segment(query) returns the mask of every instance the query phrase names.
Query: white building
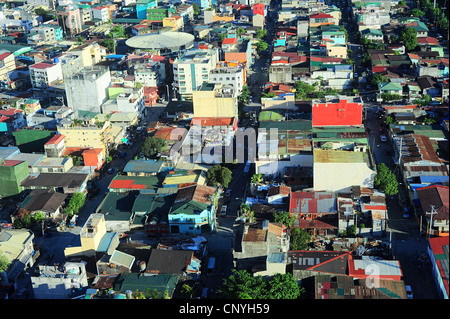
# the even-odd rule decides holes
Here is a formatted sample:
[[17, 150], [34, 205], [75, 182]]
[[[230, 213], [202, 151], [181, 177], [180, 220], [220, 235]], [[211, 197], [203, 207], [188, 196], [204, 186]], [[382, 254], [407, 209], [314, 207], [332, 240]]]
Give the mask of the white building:
[[33, 89], [41, 89], [46, 88], [53, 85], [58, 84], [63, 80], [62, 68], [60, 63], [48, 62], [41, 62], [29, 66], [30, 78]]
[[51, 10], [54, 10], [56, 7], [55, 0], [27, 0], [27, 4], [36, 6], [36, 7], [40, 6], [44, 6]]
[[245, 79], [244, 66], [240, 65], [231, 66], [230, 63], [225, 62], [221, 61], [216, 68], [210, 71], [209, 80], [210, 83], [219, 84], [225, 84], [225, 86], [230, 86], [239, 94], [240, 94], [245, 83]]
[[107, 90], [111, 83], [111, 76], [108, 68], [97, 66], [87, 67], [74, 75], [65, 79], [65, 84], [67, 100], [67, 105], [75, 112], [81, 110], [101, 113], [101, 105], [108, 99]]
[[366, 152], [335, 150], [314, 149], [313, 171], [314, 181], [313, 186], [315, 191], [343, 191], [355, 185], [360, 187], [373, 188], [373, 183], [376, 172], [369, 167], [368, 162], [368, 156]]
[[174, 61], [173, 66], [174, 85], [179, 91], [180, 95], [192, 95], [192, 92], [197, 90], [204, 82], [209, 82], [210, 75], [210, 71], [216, 68], [219, 59], [218, 50], [214, 48], [215, 49], [194, 49], [186, 51], [183, 55]]
[[97, 7], [93, 7], [92, 10], [92, 16], [94, 19], [98, 19], [102, 21], [103, 22], [107, 22], [109, 19], [108, 7], [104, 6], [101, 6]]

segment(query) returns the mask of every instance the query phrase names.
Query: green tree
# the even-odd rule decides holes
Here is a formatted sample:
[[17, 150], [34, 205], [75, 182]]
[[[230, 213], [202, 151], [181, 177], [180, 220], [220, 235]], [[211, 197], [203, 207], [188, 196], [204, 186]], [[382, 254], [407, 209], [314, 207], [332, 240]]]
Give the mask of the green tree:
[[70, 217], [74, 215], [72, 214], [78, 214], [78, 213], [80, 209], [84, 204], [86, 198], [84, 194], [79, 192], [77, 192], [72, 195], [66, 208], [65, 209], [65, 213]]
[[199, 4], [193, 3], [192, 5], [193, 7], [194, 15], [196, 15], [196, 16], [200, 13], [200, 9], [198, 5]]
[[232, 178], [232, 174], [231, 170], [224, 166], [220, 165], [216, 165], [212, 167], [206, 172], [206, 178], [209, 185], [214, 186], [219, 186], [219, 185], [225, 188], [227, 188]]
[[297, 281], [290, 273], [284, 274], [276, 274], [273, 276], [264, 279], [260, 276], [253, 276], [245, 270], [238, 270], [232, 269], [233, 274], [223, 280], [223, 284], [219, 287], [218, 292], [220, 297], [228, 299], [297, 299], [305, 296], [305, 289], [299, 286]]
[[152, 136], [148, 136], [144, 141], [141, 147], [141, 150], [145, 157], [150, 158], [154, 158], [158, 156], [164, 149], [166, 145], [166, 141], [162, 138]]
[[238, 37], [239, 36], [245, 33], [246, 31], [243, 27], [239, 27], [236, 29], [236, 33]]
[[384, 123], [387, 125], [394, 124], [396, 123], [395, 117], [391, 115], [390, 115], [384, 119]]
[[238, 299], [243, 297], [246, 299], [260, 299], [260, 296], [263, 295], [264, 281], [261, 276], [255, 277], [249, 273], [245, 270], [238, 270], [232, 269], [233, 274], [228, 277], [229, 278], [224, 278], [222, 285], [218, 289], [219, 296], [223, 298], [230, 299]]
[[414, 8], [411, 12], [414, 17], [416, 17], [421, 18], [425, 16], [425, 12], [424, 12], [421, 10], [417, 8]]
[[6, 256], [0, 253], [0, 274], [7, 270], [8, 266], [9, 266], [9, 262]]
[[111, 38], [107, 38], [101, 43], [102, 45], [102, 46], [106, 47], [108, 52], [114, 52], [115, 46], [115, 40]]
[[295, 216], [291, 216], [291, 214], [287, 211], [277, 211], [274, 215], [274, 221], [282, 224], [288, 228], [292, 227], [292, 226], [295, 221]]
[[379, 73], [374, 73], [371, 78], [371, 84], [376, 85], [379, 83], [388, 82], [388, 79], [381, 74]]
[[185, 298], [189, 299], [191, 298], [193, 293], [193, 289], [190, 285], [186, 284], [183, 284], [182, 289], [181, 287], [181, 292], [185, 297]]
[[403, 28], [403, 29], [400, 33], [400, 39], [403, 43], [404, 44], [407, 51], [411, 51], [415, 49], [416, 48], [418, 44], [417, 35], [417, 31], [413, 28]]
[[376, 171], [377, 171], [376, 175], [374, 179], [374, 187], [382, 191], [387, 195], [394, 195], [398, 193], [398, 182], [395, 175], [394, 175], [384, 163], [383, 163], [376, 165]]
[[267, 33], [267, 30], [265, 29], [258, 29], [256, 32], [256, 37], [259, 39], [264, 39], [262, 38], [266, 37]]
[[306, 250], [311, 240], [311, 236], [308, 232], [298, 228], [294, 228], [291, 232], [290, 241], [290, 249], [293, 250]]
[[307, 83], [301, 81], [297, 81], [296, 83], [295, 81], [295, 90], [296, 90], [295, 94], [295, 98], [298, 100], [305, 100], [309, 98], [309, 94], [315, 91], [315, 87], [314, 86]]
[[280, 274], [276, 274], [268, 281], [264, 290], [265, 294], [262, 299], [297, 299], [306, 295], [305, 289], [300, 287], [296, 279], [290, 273]]
[[262, 176], [264, 175], [260, 174], [254, 174], [251, 179], [251, 183], [260, 183], [262, 180]]
[[259, 53], [260, 52], [268, 49], [268, 43], [261, 39], [256, 43], [257, 52]]

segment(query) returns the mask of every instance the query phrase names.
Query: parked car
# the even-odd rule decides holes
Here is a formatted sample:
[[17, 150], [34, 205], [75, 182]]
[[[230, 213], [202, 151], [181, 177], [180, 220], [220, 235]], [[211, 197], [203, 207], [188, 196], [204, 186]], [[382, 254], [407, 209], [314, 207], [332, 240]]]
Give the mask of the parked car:
[[408, 208], [405, 206], [403, 208], [403, 218], [407, 219], [411, 217], [410, 216]]
[[222, 205], [221, 211], [221, 215], [226, 215], [227, 209], [227, 205]]
[[114, 168], [110, 167], [112, 168], [109, 168], [107, 172], [109, 173], [107, 174], [113, 174], [114, 172]]
[[382, 142], [386, 142], [387, 141], [387, 137], [385, 135], [381, 135], [380, 138], [380, 139]]
[[407, 295], [408, 299], [413, 299], [413, 294], [412, 289], [410, 285], [405, 285]]

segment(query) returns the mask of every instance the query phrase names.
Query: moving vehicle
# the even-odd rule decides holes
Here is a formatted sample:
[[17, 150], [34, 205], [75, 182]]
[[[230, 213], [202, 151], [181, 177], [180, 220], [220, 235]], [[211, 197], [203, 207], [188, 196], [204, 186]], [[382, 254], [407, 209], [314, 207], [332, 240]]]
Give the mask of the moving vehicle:
[[382, 142], [386, 142], [387, 141], [387, 137], [385, 135], [381, 135], [380, 138], [380, 139]]
[[404, 207], [403, 208], [403, 218], [407, 219], [411, 217], [410, 216], [408, 208], [406, 206]]

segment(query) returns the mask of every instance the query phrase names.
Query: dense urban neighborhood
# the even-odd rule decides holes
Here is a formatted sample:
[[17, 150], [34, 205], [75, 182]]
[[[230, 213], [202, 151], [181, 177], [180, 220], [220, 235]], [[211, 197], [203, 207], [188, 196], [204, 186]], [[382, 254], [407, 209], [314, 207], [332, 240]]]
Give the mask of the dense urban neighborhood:
[[[176, 299], [194, 303], [231, 299], [449, 299], [449, 30], [447, 0], [0, 0], [0, 299]], [[199, 313], [203, 308], [190, 308], [188, 303], [178, 313]], [[268, 305], [260, 304], [259, 313], [269, 313]]]

